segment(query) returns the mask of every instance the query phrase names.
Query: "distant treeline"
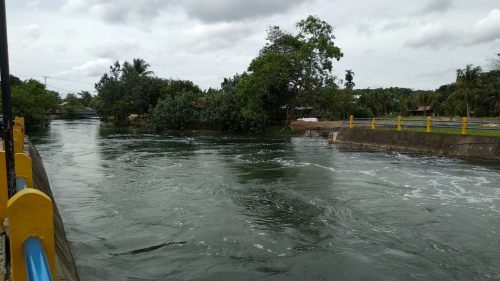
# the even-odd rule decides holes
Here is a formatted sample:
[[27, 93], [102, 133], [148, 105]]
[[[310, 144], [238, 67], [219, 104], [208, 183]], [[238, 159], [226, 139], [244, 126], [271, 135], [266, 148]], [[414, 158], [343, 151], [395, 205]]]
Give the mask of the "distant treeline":
[[[45, 85], [34, 79], [29, 79], [24, 81], [14, 75], [10, 75], [11, 97], [11, 102], [12, 114], [15, 116], [24, 116], [27, 131], [37, 127], [43, 127], [48, 125], [52, 116], [58, 116], [69, 119], [74, 118], [79, 110], [85, 106], [90, 106], [93, 97], [90, 93], [83, 91], [78, 94], [79, 96], [72, 94], [68, 94], [63, 100], [60, 96], [58, 92], [47, 90]], [[1, 94], [0, 99], [1, 102]]]
[[35, 80], [22, 81], [15, 77], [11, 77], [13, 110], [15, 115], [25, 116], [28, 126], [47, 125], [48, 115], [53, 114], [72, 119], [82, 107], [95, 108], [100, 116], [117, 124], [126, 125], [131, 121], [130, 116], [136, 115], [147, 124], [158, 131], [173, 129], [208, 129], [226, 131], [261, 132], [270, 126], [286, 126], [298, 117], [313, 117], [330, 120], [346, 119], [350, 114], [360, 117], [376, 117], [390, 115], [430, 114], [453, 117], [458, 116], [494, 117], [500, 116], [500, 57], [492, 61], [492, 70], [488, 71], [469, 65], [457, 70], [456, 81], [440, 87], [434, 91], [423, 91], [401, 88], [355, 89], [355, 72], [347, 69], [343, 80], [336, 78], [332, 72], [334, 62], [344, 55], [334, 42], [333, 26], [316, 17], [310, 16], [296, 24], [297, 32], [293, 34], [274, 26], [268, 29], [267, 42], [245, 72], [223, 80], [219, 89], [202, 90], [191, 81], [156, 77], [147, 62], [140, 58], [134, 59], [130, 62], [115, 62], [95, 85], [97, 95], [93, 96], [89, 93], [69, 94], [63, 101], [57, 92], [47, 91], [44, 85]]
[[[389, 115], [431, 114], [450, 116], [498, 116], [500, 112], [500, 70], [482, 72], [481, 68], [468, 65], [457, 72], [456, 82], [442, 86], [435, 91], [418, 91], [402, 88], [354, 89], [354, 72], [347, 69], [343, 82], [332, 75], [333, 62], [344, 55], [335, 44], [332, 26], [316, 17], [310, 16], [296, 24], [297, 34], [291, 34], [275, 26], [268, 29], [267, 42], [258, 55], [250, 64], [246, 72], [224, 79], [219, 89], [210, 89], [203, 91], [191, 81], [157, 78], [149, 68], [149, 64], [141, 59], [135, 59], [131, 62], [115, 62], [96, 85], [97, 95], [94, 104], [100, 115], [120, 124], [128, 124], [131, 113], [143, 117], [149, 125], [159, 131], [171, 129], [196, 129], [200, 128], [227, 131], [240, 131], [261, 132], [269, 125], [287, 126], [295, 118], [310, 116], [331, 120], [345, 119], [351, 114], [360, 117], [375, 117]], [[419, 107], [425, 110], [418, 112]]]
[[[404, 115], [419, 114], [426, 115], [431, 114], [439, 116], [500, 117], [500, 70], [493, 70], [486, 72], [482, 72], [481, 68], [468, 65], [463, 69], [457, 70], [457, 77], [456, 82], [444, 85], [433, 91], [423, 91], [400, 88], [360, 89], [353, 92], [356, 98], [352, 112], [357, 116], [362, 117], [377, 117], [387, 115]], [[415, 112], [420, 106], [421, 112]]]

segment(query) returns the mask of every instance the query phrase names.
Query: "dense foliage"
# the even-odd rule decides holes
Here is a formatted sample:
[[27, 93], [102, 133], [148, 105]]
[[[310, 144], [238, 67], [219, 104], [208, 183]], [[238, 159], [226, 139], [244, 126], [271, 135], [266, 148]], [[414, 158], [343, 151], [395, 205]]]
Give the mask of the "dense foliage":
[[419, 106], [426, 106], [430, 107], [429, 113], [425, 111], [420, 113], [424, 115], [432, 114], [440, 116], [449, 116], [452, 118], [456, 116], [491, 117], [498, 117], [500, 114], [500, 70], [493, 70], [486, 72], [482, 72], [481, 68], [468, 65], [463, 69], [457, 70], [457, 77], [456, 82], [444, 85], [435, 91], [414, 91], [410, 89], [398, 88], [354, 90], [354, 93], [358, 98], [355, 104], [354, 115], [361, 117], [368, 117], [390, 115], [407, 115], [416, 114], [414, 110]]
[[[116, 62], [110, 68], [109, 73], [104, 74], [96, 85], [98, 95], [95, 104], [100, 115], [111, 118], [117, 123], [127, 123], [127, 117], [133, 114], [147, 117], [154, 128], [160, 131], [168, 129], [183, 129], [200, 127], [219, 130], [261, 132], [269, 125], [277, 124], [284, 125], [301, 114], [297, 109], [303, 106], [323, 105], [334, 100], [343, 101], [343, 98], [333, 98], [333, 92], [340, 92], [334, 81], [333, 70], [333, 60], [339, 60], [343, 55], [338, 47], [334, 45], [333, 27], [316, 17], [311, 16], [297, 23], [297, 34], [291, 34], [275, 26], [268, 30], [268, 41], [259, 54], [251, 63], [247, 72], [224, 80], [219, 90], [202, 91], [190, 81], [168, 80], [152, 76], [148, 69], [149, 65], [142, 59], [134, 59], [132, 63], [126, 62]], [[317, 109], [329, 117], [335, 116], [330, 110]], [[341, 104], [340, 110], [345, 110]]]
[[12, 114], [15, 116], [23, 116], [25, 119], [25, 123], [28, 130], [29, 130], [35, 127], [48, 125], [50, 119], [49, 115], [56, 112], [61, 101], [58, 93], [56, 92], [46, 90], [44, 84], [32, 79], [25, 81], [11, 75], [10, 79], [11, 87], [11, 100]]
[[[157, 130], [201, 128], [225, 131], [240, 131], [263, 132], [267, 126], [285, 126], [298, 117], [314, 116], [323, 119], [336, 120], [348, 118], [350, 114], [360, 117], [373, 117], [391, 115], [432, 114], [454, 116], [499, 116], [500, 69], [483, 72], [481, 68], [470, 65], [458, 70], [456, 82], [442, 86], [435, 91], [416, 91], [404, 88], [355, 89], [355, 72], [346, 69], [344, 81], [338, 81], [333, 74], [333, 62], [344, 56], [334, 42], [333, 27], [317, 17], [310, 16], [296, 24], [297, 33], [293, 34], [274, 26], [268, 29], [267, 42], [249, 65], [247, 72], [223, 80], [221, 88], [203, 91], [191, 81], [155, 78], [144, 60], [138, 58], [130, 62], [115, 62], [96, 85], [98, 95], [91, 103], [101, 116], [110, 118], [117, 123], [126, 123], [131, 114], [142, 116]], [[493, 60], [491, 65], [498, 65], [497, 60]], [[425, 110], [417, 111], [418, 106]]]

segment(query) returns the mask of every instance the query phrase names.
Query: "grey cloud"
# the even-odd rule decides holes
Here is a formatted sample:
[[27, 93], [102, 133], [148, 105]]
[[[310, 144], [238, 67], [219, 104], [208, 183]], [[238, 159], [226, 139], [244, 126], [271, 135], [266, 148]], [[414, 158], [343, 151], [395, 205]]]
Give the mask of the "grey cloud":
[[158, 17], [161, 11], [170, 5], [173, 1], [151, 0], [102, 0], [104, 1], [96, 0], [68, 0], [63, 8], [78, 13], [85, 12], [89, 12], [102, 18], [104, 21], [112, 23], [126, 23], [135, 20], [141, 22], [149, 22]]
[[372, 26], [370, 24], [364, 23], [362, 24], [360, 24], [357, 29], [358, 33], [362, 35], [368, 36], [372, 35], [374, 31]]
[[218, 23], [220, 24], [204, 25], [199, 25], [186, 32], [189, 36], [186, 41], [180, 40], [179, 43], [183, 49], [195, 52], [209, 52], [231, 47], [238, 43], [239, 41], [249, 37], [256, 31], [253, 26], [249, 24], [237, 23]]
[[417, 14], [426, 15], [424, 14], [437, 13], [442, 13], [447, 11], [451, 8], [453, 7], [453, 1], [451, 0], [432, 0]]
[[404, 28], [409, 26], [411, 24], [408, 22], [407, 22], [396, 21], [385, 24], [382, 28], [381, 31], [385, 32], [388, 31], [396, 31]]
[[202, 21], [211, 23], [218, 22], [231, 22], [249, 19], [253, 19], [286, 12], [292, 8], [308, 1], [306, 0], [255, 0], [251, 1], [243, 0], [189, 0], [185, 1], [179, 0], [105, 0], [101, 1], [97, 0], [68, 0], [63, 8], [77, 13], [84, 12], [89, 12], [96, 15], [107, 22], [114, 23], [128, 23], [133, 21], [146, 22], [150, 22], [159, 16], [161, 12], [169, 9], [179, 11], [184, 11], [188, 16]]
[[253, 19], [285, 12], [307, 1], [305, 0], [275, 0], [271, 1], [267, 0], [255, 0], [251, 1], [243, 0], [192, 0], [184, 4], [187, 14], [204, 22], [232, 22], [247, 19]]
[[127, 53], [131, 51], [135, 51], [140, 49], [139, 41], [134, 39], [109, 39], [111, 40], [100, 41], [91, 43], [87, 48], [91, 53], [101, 58], [117, 59], [122, 55]]
[[36, 41], [40, 38], [41, 34], [41, 30], [39, 26], [35, 24], [30, 24], [28, 25], [20, 26], [19, 29], [20, 32], [26, 40], [32, 41]]

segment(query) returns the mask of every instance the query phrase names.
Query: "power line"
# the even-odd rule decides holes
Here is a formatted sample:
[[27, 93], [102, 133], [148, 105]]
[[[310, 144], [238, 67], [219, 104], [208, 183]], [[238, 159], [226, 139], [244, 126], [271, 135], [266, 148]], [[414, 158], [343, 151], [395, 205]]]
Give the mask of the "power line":
[[47, 86], [45, 87], [49, 86], [48, 87], [63, 91], [67, 92], [65, 93], [71, 93], [76, 91], [73, 91], [65, 89], [51, 85], [45, 85]]
[[47, 77], [49, 78], [63, 81], [75, 83], [86, 85], [92, 84], [90, 83], [84, 82], [73, 80], [67, 79], [56, 77]]
[[90, 86], [94, 83], [79, 81], [75, 80], [51, 76], [45, 75], [36, 75], [32, 76], [22, 75], [14, 75], [22, 78], [29, 79], [37, 78], [41, 78], [44, 80], [44, 84], [46, 84], [48, 78], [49, 79], [53, 79], [67, 82], [80, 84]]

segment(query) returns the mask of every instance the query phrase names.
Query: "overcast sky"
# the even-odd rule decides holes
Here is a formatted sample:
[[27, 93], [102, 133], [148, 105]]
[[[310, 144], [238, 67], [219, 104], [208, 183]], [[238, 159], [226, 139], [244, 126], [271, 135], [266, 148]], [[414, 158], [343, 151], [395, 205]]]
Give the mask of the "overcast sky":
[[265, 42], [266, 28], [273, 24], [294, 33], [294, 23], [311, 15], [316, 15], [334, 26], [335, 42], [343, 51], [344, 57], [334, 64], [335, 73], [342, 79], [346, 69], [353, 69], [357, 88], [398, 86], [419, 89], [432, 89], [454, 80], [455, 70], [470, 63], [483, 66], [500, 51], [500, 0], [428, 0], [412, 1], [388, 0], [154, 0], [7, 0], [7, 11], [11, 73], [25, 79], [33, 77], [43, 82], [42, 76], [51, 76], [47, 80], [48, 88], [64, 94], [84, 90], [94, 91], [94, 84], [114, 60], [131, 60], [138, 57], [145, 59], [158, 77], [188, 79], [204, 88], [213, 87], [218, 88], [223, 78], [244, 72]]

